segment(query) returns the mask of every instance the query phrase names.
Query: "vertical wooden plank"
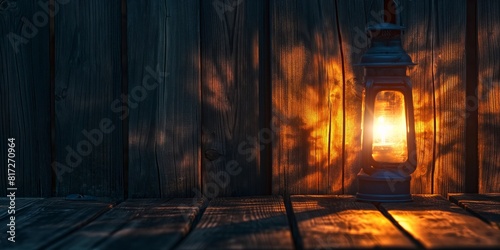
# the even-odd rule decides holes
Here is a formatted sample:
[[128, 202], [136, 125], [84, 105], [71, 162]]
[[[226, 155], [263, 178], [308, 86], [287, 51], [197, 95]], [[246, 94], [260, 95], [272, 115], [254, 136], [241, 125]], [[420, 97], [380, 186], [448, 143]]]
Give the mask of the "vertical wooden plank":
[[269, 189], [267, 178], [269, 166], [260, 166], [260, 148], [270, 147], [269, 139], [272, 135], [269, 131], [259, 130], [259, 73], [261, 69], [259, 57], [260, 44], [259, 29], [259, 21], [263, 19], [264, 7], [264, 0], [252, 1], [233, 0], [227, 1], [216, 0], [212, 1], [201, 1], [201, 30], [202, 118], [202, 152], [203, 192], [207, 197], [212, 198], [216, 196], [266, 194]]
[[0, 113], [2, 118], [0, 124], [0, 196], [6, 196], [7, 180], [7, 138], [15, 138], [15, 165], [16, 177], [15, 184], [18, 189], [15, 195], [34, 197], [47, 196], [51, 195], [51, 180], [50, 157], [51, 153], [50, 122], [49, 35], [49, 13], [36, 1], [2, 1], [0, 5], [0, 59], [2, 66], [0, 70]]
[[79, 1], [75, 0], [59, 6], [59, 10], [55, 18], [55, 41], [56, 47], [55, 70], [56, 74], [55, 78], [56, 146], [56, 161], [53, 165], [58, 177], [56, 195], [63, 196], [71, 193], [90, 194], [95, 196], [116, 197], [123, 196], [121, 121], [120, 114], [113, 109], [112, 104], [120, 100], [121, 86], [120, 45], [121, 38], [120, 33], [121, 8], [119, 0], [109, 1]]
[[[478, 46], [479, 78], [478, 89], [479, 103], [478, 117], [479, 123], [479, 146], [479, 193], [496, 192], [500, 192], [500, 97], [500, 43], [499, 45], [500, 34], [499, 30], [500, 24], [500, 2], [491, 0], [486, 1], [478, 1]], [[475, 108], [472, 104], [469, 108]]]
[[345, 135], [344, 162], [343, 192], [351, 194], [356, 193], [357, 189], [357, 175], [362, 167], [361, 164], [361, 147], [362, 95], [364, 86], [363, 79], [363, 67], [353, 65], [359, 63], [361, 57], [368, 47], [368, 39], [365, 33], [365, 27], [383, 22], [383, 0], [377, 0], [367, 1], [359, 0], [353, 1], [337, 1], [338, 7], [339, 23], [342, 42], [342, 48], [344, 71], [344, 89], [345, 111], [344, 131]]
[[418, 164], [416, 170], [411, 176], [411, 193], [432, 193], [432, 176], [434, 164], [434, 107], [433, 58], [433, 40], [435, 39], [434, 32], [435, 28], [433, 24], [432, 6], [431, 1], [414, 1], [406, 0], [399, 3], [401, 25], [406, 27], [402, 40], [403, 47], [408, 53], [417, 65], [407, 72], [412, 82], [413, 88], [413, 99], [415, 122], [416, 141], [417, 149], [416, 155]]
[[276, 0], [271, 3], [271, 38], [272, 56], [271, 60], [272, 80], [273, 121], [277, 132], [277, 138], [273, 145], [273, 194], [318, 194], [341, 193], [343, 172], [342, 165], [343, 122], [342, 61], [337, 26], [337, 9], [334, 1], [288, 1]]
[[445, 195], [449, 192], [462, 192], [465, 187], [465, 121], [466, 117], [464, 100], [466, 84], [465, 77], [466, 68], [465, 59], [465, 36], [466, 4], [465, 0], [453, 1], [452, 0], [432, 1], [435, 18], [432, 24], [434, 28], [433, 51], [433, 68], [435, 92], [436, 138], [434, 180], [434, 193]]
[[128, 14], [127, 18], [128, 34], [127, 40], [128, 46], [129, 116], [129, 197], [152, 197], [193, 196], [192, 188], [200, 188], [200, 156], [199, 152], [200, 142], [200, 73], [199, 50], [199, 2], [193, 0], [180, 2], [171, 0], [149, 1], [129, 0], [127, 4]]

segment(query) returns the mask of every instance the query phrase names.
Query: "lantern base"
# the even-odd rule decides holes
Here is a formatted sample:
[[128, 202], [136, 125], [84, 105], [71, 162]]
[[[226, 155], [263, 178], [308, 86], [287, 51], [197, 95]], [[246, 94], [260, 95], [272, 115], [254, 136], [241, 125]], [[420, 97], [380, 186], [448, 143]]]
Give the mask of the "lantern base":
[[355, 198], [360, 201], [379, 202], [406, 202], [413, 201], [410, 192], [410, 183], [411, 177], [408, 175], [403, 175], [396, 170], [382, 169], [377, 169], [370, 175], [366, 174], [362, 169], [358, 174], [358, 192]]

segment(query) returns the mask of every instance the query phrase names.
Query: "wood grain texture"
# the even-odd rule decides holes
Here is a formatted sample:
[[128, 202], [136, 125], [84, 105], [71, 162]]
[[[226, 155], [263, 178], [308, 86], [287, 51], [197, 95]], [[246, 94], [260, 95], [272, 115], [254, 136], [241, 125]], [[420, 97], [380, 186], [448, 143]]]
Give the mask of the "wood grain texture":
[[130, 104], [129, 131], [129, 197], [170, 197], [174, 196], [187, 197], [193, 196], [193, 188], [200, 189], [200, 132], [201, 114], [199, 49], [200, 51], [199, 24], [199, 1], [175, 1], [171, 0], [151, 1], [128, 0], [127, 27], [129, 100], [136, 105]]
[[500, 62], [499, 58], [500, 52], [500, 35], [498, 27], [500, 26], [500, 2], [491, 0], [486, 1], [478, 1], [478, 46], [479, 78], [478, 94], [479, 100], [471, 100], [477, 104], [471, 103], [469, 107], [471, 109], [478, 108], [479, 132], [478, 138], [479, 160], [479, 193], [500, 192], [500, 105]]
[[448, 196], [451, 201], [460, 206], [489, 224], [498, 229], [500, 229], [500, 193], [492, 194], [493, 193], [485, 194], [458, 194], [450, 193]]
[[363, 67], [353, 65], [359, 63], [361, 57], [368, 47], [368, 39], [365, 33], [365, 27], [383, 22], [383, 0], [377, 0], [365, 1], [363, 0], [357, 0], [353, 1], [337, 1], [338, 5], [338, 17], [342, 43], [344, 74], [345, 121], [344, 122], [345, 131], [344, 162], [344, 169], [343, 192], [349, 194], [353, 194], [357, 192], [357, 175], [362, 167], [361, 164], [361, 136], [362, 114], [362, 99], [364, 86], [363, 77]]
[[153, 249], [170, 249], [188, 233], [195, 218], [206, 201], [201, 199], [177, 198], [171, 200], [133, 199], [125, 201], [79, 230], [65, 238], [48, 249], [108, 249], [112, 248], [133, 249], [137, 249], [146, 246]]
[[291, 196], [292, 207], [298, 226], [301, 238], [305, 249], [327, 249], [340, 248], [344, 249], [361, 248], [414, 248], [416, 246], [386, 218], [379, 212], [375, 206], [370, 203], [356, 202], [353, 196], [300, 196]]
[[[67, 234], [88, 223], [111, 208], [113, 203], [98, 201], [67, 201], [60, 198], [50, 198], [39, 201], [16, 214], [16, 242], [13, 244], [5, 239], [0, 240], [0, 247], [3, 249], [38, 249], [47, 247]], [[0, 221], [5, 226], [8, 222], [7, 218], [3, 218]]]
[[406, 27], [402, 40], [403, 47], [408, 53], [417, 65], [406, 72], [412, 82], [412, 86], [416, 140], [417, 150], [416, 154], [418, 163], [415, 171], [411, 176], [411, 193], [432, 193], [432, 189], [434, 162], [435, 145], [434, 128], [434, 100], [435, 96], [434, 92], [433, 71], [433, 41], [436, 37], [434, 34], [435, 31], [433, 11], [433, 6], [431, 1], [414, 1], [406, 0], [400, 2], [400, 8], [401, 25]]
[[466, 70], [465, 57], [465, 38], [466, 0], [450, 1], [432, 1], [432, 10], [434, 18], [432, 23], [433, 29], [432, 50], [433, 70], [433, 82], [435, 93], [435, 125], [436, 141], [433, 183], [433, 193], [445, 195], [450, 192], [462, 192], [465, 188], [465, 121], [467, 114], [465, 108]]
[[56, 196], [63, 196], [73, 193], [87, 194], [95, 196], [108, 197], [123, 197], [123, 166], [121, 121], [119, 113], [113, 111], [112, 104], [115, 100], [119, 100], [121, 91], [120, 35], [121, 11], [120, 1], [80, 1], [76, 0], [60, 6], [59, 11], [55, 18], [55, 41], [56, 47], [55, 56], [55, 97], [56, 155], [58, 180], [56, 184]]
[[342, 183], [343, 173], [342, 158], [343, 128], [342, 61], [337, 26], [335, 1], [283, 1], [277, 0], [271, 2], [271, 53], [273, 122], [277, 137], [273, 145], [273, 194], [317, 194], [342, 193]]
[[[259, 130], [259, 75], [261, 70], [259, 54], [261, 40], [259, 30], [260, 21], [263, 17], [265, 5], [263, 0], [248, 1], [236, 0], [224, 1], [217, 0], [213, 1], [201, 1], [201, 27], [202, 101], [202, 167], [204, 194], [209, 197], [237, 195], [256, 195], [268, 193], [270, 183], [268, 175], [270, 166], [260, 164], [260, 150], [270, 146], [269, 140], [273, 135], [264, 130]], [[227, 171], [227, 166], [237, 166], [235, 171]]]
[[[41, 197], [51, 196], [51, 171], [50, 164], [51, 158], [50, 116], [49, 41], [49, 35], [48, 14], [34, 1], [2, 1], [0, 9], [0, 70], [0, 113], [1, 117], [0, 128], [0, 154], [2, 159], [0, 163], [0, 196], [5, 197], [7, 185], [7, 148], [8, 138], [15, 138], [16, 184], [19, 189], [16, 196]], [[39, 19], [33, 19], [36, 12]]]
[[240, 249], [244, 248], [251, 249], [293, 249], [293, 244], [282, 197], [270, 196], [267, 197], [224, 198], [216, 198], [210, 202], [201, 219], [197, 226], [179, 246], [178, 249]]
[[[44, 198], [16, 198], [15, 201], [15, 207], [14, 211], [19, 212], [33, 204], [34, 204], [42, 200]], [[9, 216], [12, 214], [9, 214], [9, 210], [14, 210], [11, 208], [10, 202], [11, 202], [9, 198], [0, 198], [0, 219], [2, 219], [7, 216]]]
[[405, 203], [384, 203], [380, 205], [380, 209], [392, 217], [399, 225], [416, 239], [426, 248], [490, 248], [500, 246], [500, 231], [495, 229], [456, 205], [449, 202], [439, 195], [413, 195], [414, 201]]

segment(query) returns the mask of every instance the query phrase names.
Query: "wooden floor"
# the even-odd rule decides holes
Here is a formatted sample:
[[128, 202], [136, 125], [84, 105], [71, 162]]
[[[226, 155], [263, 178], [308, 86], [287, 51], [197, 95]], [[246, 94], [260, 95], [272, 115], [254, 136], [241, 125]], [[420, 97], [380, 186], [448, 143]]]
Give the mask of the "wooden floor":
[[413, 203], [387, 203], [377, 204], [357, 202], [353, 196], [344, 195], [338, 196], [331, 195], [311, 196], [297, 195], [284, 199], [280, 196], [221, 198], [212, 200], [180, 198], [170, 199], [135, 199], [122, 202], [104, 201], [67, 200], [60, 198], [39, 199], [25, 198], [16, 198], [15, 231], [15, 244], [7, 240], [6, 226], [9, 222], [8, 205], [6, 198], [0, 199], [0, 220], [1, 230], [0, 249], [223, 249], [227, 248], [268, 249], [388, 248], [500, 248], [500, 194], [449, 194], [449, 200], [437, 195], [415, 195]]

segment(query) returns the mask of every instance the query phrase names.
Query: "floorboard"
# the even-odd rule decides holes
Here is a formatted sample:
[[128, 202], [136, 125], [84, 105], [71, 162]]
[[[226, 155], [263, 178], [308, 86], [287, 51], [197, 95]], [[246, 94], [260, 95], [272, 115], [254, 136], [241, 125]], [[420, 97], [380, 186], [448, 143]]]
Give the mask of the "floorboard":
[[[61, 198], [50, 198], [41, 200], [29, 206], [16, 216], [15, 223], [16, 230], [15, 235], [15, 243], [9, 241], [2, 237], [0, 244], [0, 249], [35, 249], [44, 248], [66, 235], [83, 226], [111, 208], [114, 203], [101, 201], [68, 201]], [[7, 217], [0, 219], [0, 225], [5, 225], [9, 222]]]
[[[14, 202], [15, 202], [14, 207], [15, 212], [18, 213], [33, 204], [42, 200], [44, 199], [42, 198], [16, 198]], [[8, 215], [10, 215], [8, 210], [12, 210], [9, 198], [0, 198], [0, 219], [2, 219]]]
[[416, 246], [386, 218], [377, 209], [372, 203], [357, 202], [354, 197], [349, 195], [337, 196], [308, 196], [298, 195], [291, 198], [293, 209], [298, 226], [301, 238], [305, 249], [355, 248], [414, 248]]
[[218, 198], [211, 201], [208, 206], [199, 223], [192, 233], [179, 245], [178, 249], [239, 249], [243, 248], [258, 249], [293, 249], [293, 243], [282, 197], [277, 196], [270, 196], [266, 197], [252, 197]]
[[500, 231], [495, 229], [490, 226], [458, 206], [448, 201], [439, 195], [413, 195], [414, 201], [405, 203], [384, 203], [380, 205], [381, 210], [389, 215], [405, 230], [409, 233], [426, 248], [490, 248], [500, 246]]
[[[16, 243], [8, 242], [5, 230], [0, 239], [0, 249], [139, 249], [146, 247], [153, 249], [273, 249], [392, 248], [500, 248], [499, 212], [500, 194], [456, 194], [448, 195], [451, 202], [438, 195], [413, 195], [414, 201], [405, 203], [375, 203], [357, 202], [353, 195], [292, 195], [285, 210], [285, 202], [281, 196], [242, 197], [217, 198], [209, 202], [205, 199], [191, 198], [131, 199], [118, 204], [107, 200], [87, 201], [71, 201], [60, 198], [16, 198]], [[9, 224], [8, 199], [0, 198], [0, 224]]]
[[500, 193], [488, 194], [473, 194], [456, 193], [452, 194], [449, 194], [449, 200], [462, 207], [466, 210], [498, 229], [500, 229]]
[[48, 249], [140, 249], [146, 246], [150, 249], [170, 249], [188, 233], [195, 218], [205, 203], [203, 199], [177, 198], [172, 200], [164, 199], [138, 199], [128, 200], [122, 203], [96, 220], [52, 246]]

